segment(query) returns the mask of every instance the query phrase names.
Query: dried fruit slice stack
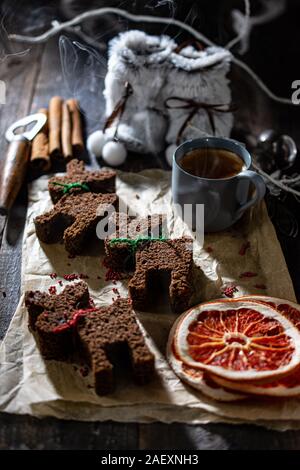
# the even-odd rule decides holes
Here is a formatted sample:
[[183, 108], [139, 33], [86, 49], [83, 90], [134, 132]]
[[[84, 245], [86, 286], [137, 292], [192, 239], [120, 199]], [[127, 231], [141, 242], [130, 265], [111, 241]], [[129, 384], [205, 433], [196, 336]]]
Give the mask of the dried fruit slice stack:
[[175, 323], [170, 334], [167, 354], [171, 366], [180, 379], [214, 399], [224, 401], [231, 401], [244, 398], [248, 395], [283, 396], [300, 395], [300, 307], [290, 302], [263, 296], [251, 296], [238, 299], [229, 299], [205, 303], [191, 309], [182, 315]]

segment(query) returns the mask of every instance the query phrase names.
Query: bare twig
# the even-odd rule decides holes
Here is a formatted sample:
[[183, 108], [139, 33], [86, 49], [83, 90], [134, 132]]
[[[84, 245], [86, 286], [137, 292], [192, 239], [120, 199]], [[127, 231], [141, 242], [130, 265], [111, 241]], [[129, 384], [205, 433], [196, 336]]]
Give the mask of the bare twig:
[[[201, 41], [207, 45], [218, 47], [218, 45], [196, 30], [191, 26], [173, 18], [156, 17], [147, 15], [135, 15], [121, 9], [106, 7], [85, 12], [68, 21], [61, 23], [56, 22], [52, 28], [40, 35], [35, 37], [12, 34], [9, 35], [9, 39], [27, 43], [36, 44], [44, 42], [58, 33], [88, 19], [99, 17], [108, 14], [115, 14], [137, 23], [145, 22], [146, 23], [155, 23], [173, 25], [183, 29], [186, 31], [198, 40]], [[249, 66], [240, 60], [233, 56], [232, 57], [232, 62], [245, 70], [265, 93], [273, 100], [280, 103], [291, 105], [294, 105], [290, 99], [277, 96], [270, 90], [268, 88]]]
[[124, 10], [117, 8], [107, 7], [88, 11], [81, 14], [68, 21], [60, 23], [56, 23], [51, 29], [38, 36], [33, 37], [31, 36], [26, 36], [15, 34], [10, 34], [9, 39], [33, 44], [47, 41], [50, 38], [67, 28], [71, 27], [88, 19], [99, 17], [108, 14], [115, 14], [137, 23], [143, 22], [148, 23], [171, 24], [184, 29], [200, 41], [202, 41], [208, 45], [214, 46], [216, 45], [205, 36], [190, 26], [174, 18], [156, 17], [149, 15], [138, 15], [132, 14]]
[[[278, 180], [274, 178], [270, 175], [266, 173], [262, 170], [256, 165], [252, 162], [252, 164], [255, 170], [264, 178], [279, 188], [284, 191], [292, 194], [295, 196], [300, 197], [300, 191], [294, 190], [296, 189], [291, 188], [285, 184], [280, 180]], [[287, 181], [285, 180], [284, 180], [285, 182]]]

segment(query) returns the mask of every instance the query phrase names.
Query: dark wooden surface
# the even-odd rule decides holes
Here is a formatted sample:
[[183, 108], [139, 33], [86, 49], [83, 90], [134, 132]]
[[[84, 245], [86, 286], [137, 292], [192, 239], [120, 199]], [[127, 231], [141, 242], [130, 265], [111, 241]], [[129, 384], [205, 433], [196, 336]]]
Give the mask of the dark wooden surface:
[[[40, 420], [31, 417], [0, 414], [0, 449], [187, 449], [300, 449], [300, 432], [291, 432], [279, 433], [253, 426], [234, 426], [219, 424], [198, 426], [153, 424], [145, 425], [110, 423], [88, 423], [61, 421], [52, 418]], [[95, 129], [103, 109], [99, 91], [89, 87], [89, 80], [80, 80], [79, 70], [73, 70], [67, 83], [63, 79], [58, 51], [58, 42], [56, 38], [44, 46], [33, 47], [25, 58], [0, 64], [0, 79], [7, 83], [7, 104], [0, 106], [0, 145], [2, 157], [6, 148], [4, 133], [9, 124], [13, 121], [40, 107], [45, 106], [52, 95], [59, 94], [66, 97], [76, 94], [79, 98], [86, 115], [87, 132]], [[8, 223], [0, 255], [0, 323], [0, 337], [4, 335], [19, 298], [22, 230], [26, 216], [26, 191], [25, 188], [16, 203]], [[299, 298], [300, 295], [299, 273], [300, 245], [299, 238], [292, 240], [281, 236], [282, 245]], [[159, 160], [147, 160], [145, 166], [164, 166], [163, 161]], [[269, 119], [269, 114], [264, 112], [258, 127], [264, 128]], [[132, 158], [128, 164], [135, 169], [138, 162]], [[98, 64], [99, 73], [102, 67]], [[104, 68], [100, 74], [104, 76]], [[281, 110], [288, 114], [288, 110]], [[102, 80], [100, 76], [99, 87]]]

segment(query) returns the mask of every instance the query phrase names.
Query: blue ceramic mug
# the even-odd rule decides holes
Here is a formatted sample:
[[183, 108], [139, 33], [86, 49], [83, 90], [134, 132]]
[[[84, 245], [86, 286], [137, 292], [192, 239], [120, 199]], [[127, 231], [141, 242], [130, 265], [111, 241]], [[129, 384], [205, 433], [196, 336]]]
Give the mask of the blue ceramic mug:
[[[241, 218], [245, 211], [256, 204], [264, 197], [266, 188], [262, 177], [253, 171], [249, 170], [251, 163], [251, 157], [249, 153], [241, 143], [227, 138], [208, 137], [186, 141], [177, 148], [173, 156], [172, 188], [173, 202], [180, 205], [183, 211], [185, 204], [192, 205], [193, 212], [197, 205], [204, 205], [204, 230], [207, 232], [214, 232], [223, 230], [228, 228]], [[209, 178], [195, 175], [184, 170], [181, 165], [181, 161], [186, 154], [194, 150], [206, 149], [226, 150], [236, 155], [242, 160], [241, 171], [238, 173], [226, 178]]]

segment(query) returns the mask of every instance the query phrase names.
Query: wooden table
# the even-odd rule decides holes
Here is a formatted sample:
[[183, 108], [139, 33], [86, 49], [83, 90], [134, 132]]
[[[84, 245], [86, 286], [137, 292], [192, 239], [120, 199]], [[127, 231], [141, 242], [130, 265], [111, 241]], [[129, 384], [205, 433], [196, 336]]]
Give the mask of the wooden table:
[[[253, 426], [235, 426], [220, 424], [204, 425], [200, 426], [152, 424], [145, 425], [112, 423], [90, 423], [61, 421], [50, 418], [39, 420], [31, 417], [0, 414], [0, 449], [123, 449], [300, 449], [300, 432], [279, 433]], [[8, 65], [0, 63], [0, 79], [5, 81], [7, 86], [7, 103], [0, 106], [0, 115], [1, 155], [5, 153], [6, 145], [3, 135], [6, 129], [13, 121], [47, 104], [50, 97], [57, 94], [68, 97], [77, 92], [86, 113], [87, 133], [97, 128], [97, 120], [88, 118], [92, 114], [101, 116], [104, 103], [99, 101], [99, 93], [95, 95], [82, 84], [77, 70], [72, 74], [73, 78], [66, 84], [63, 79], [58, 51], [57, 37], [46, 45], [32, 47], [27, 56], [22, 59], [15, 58]], [[17, 201], [10, 218], [0, 254], [0, 338], [4, 335], [18, 302], [20, 291], [20, 274], [22, 233], [26, 216], [26, 190], [24, 189]], [[295, 286], [300, 299], [300, 239], [291, 239], [281, 236], [280, 239]], [[148, 159], [147, 165], [164, 167], [163, 160]], [[136, 161], [130, 161], [131, 168], [136, 168]], [[295, 124], [290, 117], [286, 121]], [[99, 77], [99, 87], [103, 80]]]

